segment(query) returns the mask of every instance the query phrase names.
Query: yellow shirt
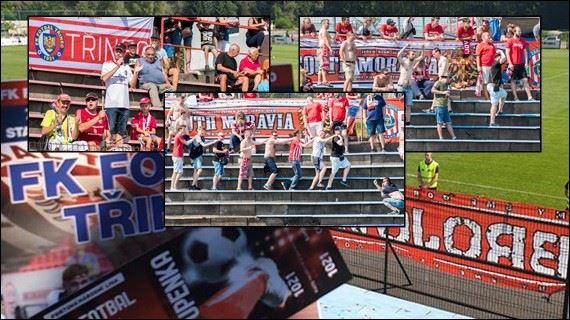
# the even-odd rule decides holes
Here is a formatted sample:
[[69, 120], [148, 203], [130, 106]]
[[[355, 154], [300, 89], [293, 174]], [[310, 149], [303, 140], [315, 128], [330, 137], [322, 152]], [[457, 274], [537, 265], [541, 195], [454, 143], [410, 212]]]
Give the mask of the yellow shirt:
[[[61, 125], [61, 130], [63, 134], [63, 141], [60, 141], [60, 143], [65, 144], [69, 144], [70, 142], [69, 136], [73, 136], [73, 130], [75, 130], [76, 125], [75, 121], [75, 117], [71, 115], [67, 115], [64, 119]], [[56, 114], [54, 110], [48, 110], [45, 115], [41, 123], [41, 127], [48, 127], [56, 123]], [[56, 140], [56, 133], [57, 129], [53, 129], [48, 135], [50, 141]]]
[[[427, 183], [429, 183], [433, 178], [438, 171], [439, 164], [436, 161], [432, 160], [431, 164], [426, 164], [425, 160], [422, 160], [419, 165], [418, 170], [420, 171], [420, 175], [423, 181]], [[437, 181], [436, 181], [426, 186], [429, 188], [437, 188]]]

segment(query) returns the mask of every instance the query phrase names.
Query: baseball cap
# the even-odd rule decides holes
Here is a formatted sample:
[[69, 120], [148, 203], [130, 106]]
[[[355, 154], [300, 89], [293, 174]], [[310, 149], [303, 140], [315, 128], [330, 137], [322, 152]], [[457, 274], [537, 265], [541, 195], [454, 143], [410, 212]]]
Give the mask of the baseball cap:
[[90, 92], [86, 94], [85, 99], [86, 100], [90, 98], [99, 99], [98, 95], [97, 94], [93, 92]]
[[128, 43], [128, 47], [135, 46], [137, 46], [137, 42], [133, 40], [130, 40]]
[[150, 98], [146, 97], [144, 97], [140, 99], [139, 104], [140, 105], [146, 104], [150, 104], [151, 102]]
[[388, 19], [387, 22], [388, 25], [394, 25], [395, 23], [393, 19]]
[[71, 101], [71, 99], [69, 95], [64, 93], [63, 93], [59, 95], [58, 94], [57, 99], [60, 101]]
[[124, 44], [121, 42], [120, 42], [116, 44], [115, 47], [116, 50], [119, 49], [124, 52], [125, 52], [126, 48]]

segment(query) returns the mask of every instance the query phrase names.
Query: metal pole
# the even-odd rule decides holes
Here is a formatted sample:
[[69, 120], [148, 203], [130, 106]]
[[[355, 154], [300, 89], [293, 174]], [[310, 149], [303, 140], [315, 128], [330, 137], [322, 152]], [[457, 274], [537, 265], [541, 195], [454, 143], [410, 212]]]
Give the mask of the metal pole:
[[383, 293], [387, 295], [387, 283], [388, 271], [387, 273], [388, 267], [388, 259], [389, 241], [388, 232], [389, 228], [387, 226], [384, 231], [385, 241], [385, 254], [384, 259], [385, 257], [384, 264], [384, 282]]

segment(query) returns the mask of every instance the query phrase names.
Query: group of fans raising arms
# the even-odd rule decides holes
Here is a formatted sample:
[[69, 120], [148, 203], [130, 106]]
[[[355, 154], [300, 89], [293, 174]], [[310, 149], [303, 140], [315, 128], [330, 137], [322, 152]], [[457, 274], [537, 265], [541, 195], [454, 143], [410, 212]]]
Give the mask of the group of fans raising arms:
[[[231, 134], [218, 132], [214, 141], [206, 142], [204, 130], [200, 127], [196, 128], [195, 135], [191, 136], [194, 131], [191, 109], [185, 107], [181, 99], [168, 111], [167, 120], [169, 132], [166, 143], [168, 152], [173, 138], [172, 158], [173, 162], [173, 172], [171, 180], [171, 190], [176, 190], [184, 169], [184, 155], [187, 151], [194, 169], [190, 190], [200, 190], [199, 179], [202, 173], [205, 148], [212, 147], [214, 169], [211, 190], [218, 190], [220, 182], [224, 175], [224, 167], [228, 164], [231, 153], [239, 154], [239, 171], [236, 190], [242, 190], [243, 180], [247, 181], [247, 189], [252, 191], [254, 177], [252, 156], [258, 146], [264, 146], [264, 172], [269, 176], [262, 189], [273, 190], [279, 171], [276, 159], [276, 145], [289, 145], [288, 160], [294, 175], [288, 180], [281, 182], [282, 188], [286, 190], [296, 190], [303, 175], [301, 167], [303, 148], [311, 147], [311, 161], [316, 173], [308, 190], [324, 189], [329, 190], [334, 188], [334, 179], [338, 172], [342, 170], [341, 186], [350, 188], [348, 177], [351, 167], [349, 159], [350, 151], [349, 134], [353, 134], [356, 113], [349, 111], [348, 97], [334, 94], [319, 94], [314, 97], [308, 97], [302, 111], [302, 127], [297, 128], [287, 137], [277, 131], [272, 131], [269, 137], [255, 137], [256, 128], [255, 124], [247, 120], [246, 115], [243, 111], [237, 111], [231, 125]], [[370, 152], [384, 152], [385, 144], [383, 134], [386, 130], [384, 124], [384, 107], [386, 103], [381, 94], [370, 94], [363, 98], [356, 96], [365, 115], [370, 147]], [[329, 164], [325, 161], [326, 144], [330, 145]], [[331, 170], [325, 186], [324, 182], [329, 165]], [[403, 140], [398, 148], [403, 159]]]

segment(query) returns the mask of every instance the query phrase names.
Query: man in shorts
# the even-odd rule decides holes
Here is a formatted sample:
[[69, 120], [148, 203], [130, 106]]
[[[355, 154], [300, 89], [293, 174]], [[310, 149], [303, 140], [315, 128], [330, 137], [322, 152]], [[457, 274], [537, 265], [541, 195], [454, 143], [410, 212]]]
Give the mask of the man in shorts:
[[491, 68], [494, 64], [496, 49], [490, 36], [488, 32], [483, 32], [482, 37], [482, 41], [477, 44], [476, 51], [475, 56], [476, 54], [477, 69], [479, 73], [482, 77], [484, 87], [483, 92], [486, 99], [489, 99], [489, 95], [490, 91], [486, 90], [487, 85], [491, 82]]
[[261, 143], [256, 143], [256, 145], [265, 144], [264, 161], [264, 171], [270, 173], [268, 180], [263, 187], [266, 190], [273, 190], [272, 186], [275, 180], [278, 175], [278, 168], [276, 164], [275, 158], [276, 154], [275, 147], [276, 144], [289, 144], [291, 141], [291, 139], [287, 140], [278, 140], [278, 133], [274, 130], [270, 138]]
[[490, 127], [498, 126], [496, 123], [496, 115], [502, 114], [504, 105], [507, 95], [506, 91], [502, 87], [502, 69], [501, 65], [506, 62], [506, 58], [503, 52], [499, 50], [495, 55], [495, 59], [490, 71], [491, 75], [491, 80], [489, 84], [487, 84], [487, 90], [489, 93], [491, 102], [490, 117]]
[[355, 36], [353, 32], [349, 32], [345, 41], [343, 41], [339, 50], [340, 60], [343, 61], [343, 70], [345, 74], [345, 79], [343, 87], [343, 92], [348, 92], [352, 91], [352, 84], [354, 80], [355, 72], [357, 67], [356, 46], [354, 42]]
[[336, 127], [332, 139], [332, 149], [330, 157], [332, 169], [327, 185], [326, 190], [331, 190], [335, 176], [339, 169], [344, 169], [342, 181], [341, 180], [340, 184], [346, 187], [350, 187], [347, 181], [348, 174], [350, 170], [351, 166], [350, 162], [348, 160], [344, 155], [344, 140], [341, 135], [341, 131], [340, 127]]
[[303, 109], [303, 115], [305, 128], [307, 129], [311, 137], [316, 136], [317, 132], [322, 129], [323, 125], [322, 124], [324, 117], [325, 116], [323, 107], [319, 102], [314, 102], [312, 97], [310, 95], [307, 99], [307, 103]]
[[404, 55], [405, 50], [409, 47], [409, 43], [405, 43], [407, 44], [398, 52], [397, 57], [400, 64], [400, 76], [397, 84], [401, 87], [404, 92], [405, 96], [405, 115], [406, 119], [405, 124], [409, 126], [411, 119], [411, 111], [413, 103], [413, 92], [411, 87], [410, 82], [413, 72], [413, 66], [424, 58], [423, 45], [422, 47], [421, 54], [417, 58], [413, 50], [408, 51], [407, 55]]
[[449, 85], [447, 81], [447, 76], [442, 76], [434, 85], [432, 88], [432, 92], [434, 95], [432, 106], [435, 109], [437, 125], [437, 132], [440, 140], [443, 140], [442, 130], [444, 123], [446, 126], [448, 131], [452, 138], [452, 140], [457, 140], [453, 130], [450, 116], [449, 112], [451, 101], [449, 97], [450, 93]]
[[194, 153], [190, 151], [190, 156], [192, 161], [192, 165], [194, 170], [192, 183], [191, 190], [201, 190], [198, 185], [198, 181], [202, 171], [203, 157], [203, 149], [215, 144], [218, 140], [213, 141], [209, 143], [205, 143], [203, 137], [203, 129], [200, 127], [198, 127], [196, 136], [192, 140], [193, 145], [192, 149], [196, 150]]
[[516, 26], [515, 29], [514, 36], [508, 40], [506, 45], [507, 59], [509, 65], [509, 69], [512, 71], [511, 82], [511, 89], [515, 100], [518, 101], [516, 81], [522, 80], [524, 88], [526, 92], [529, 101], [534, 100], [531, 93], [526, 72], [526, 68], [528, 67], [528, 62], [527, 45], [526, 41], [522, 39], [521, 34], [522, 32], [520, 26]]
[[345, 96], [340, 96], [332, 101], [329, 112], [329, 118], [331, 126], [333, 129], [337, 127], [341, 128], [341, 132], [344, 140], [344, 143], [345, 153], [348, 153], [348, 126], [347, 126], [349, 102]]
[[366, 100], [366, 123], [369, 139], [370, 147], [370, 151], [374, 153], [374, 145], [377, 139], [379, 140], [381, 147], [378, 152], [385, 152], [385, 142], [384, 135], [385, 131], [384, 116], [383, 109], [386, 104], [385, 100], [381, 94], [375, 94], [373, 95], [369, 95]]
[[318, 74], [318, 85], [325, 85], [331, 87], [333, 86], [327, 80], [327, 71], [330, 65], [330, 54], [332, 51], [331, 42], [331, 38], [328, 32], [329, 24], [329, 20], [324, 18], [321, 22], [321, 28], [318, 35], [319, 41], [319, 58], [320, 62]]
[[224, 136], [223, 132], [219, 132], [217, 136], [218, 136], [218, 140], [216, 141], [212, 150], [214, 154], [214, 158], [212, 161], [214, 166], [214, 170], [213, 185], [211, 190], [218, 190], [217, 186], [221, 180], [224, 174], [224, 162], [229, 156], [229, 150], [227, 146], [224, 146], [223, 142]]
[[315, 176], [309, 189], [314, 191], [315, 187], [322, 188], [326, 187], [321, 183], [326, 173], [327, 168], [324, 162], [324, 158], [325, 148], [326, 143], [333, 139], [334, 135], [327, 138], [326, 135], [328, 134], [323, 130], [319, 130], [317, 135], [313, 140], [313, 145], [311, 157], [311, 161], [315, 169]]
[[254, 176], [253, 168], [253, 164], [251, 160], [252, 155], [252, 151], [255, 147], [255, 143], [252, 139], [252, 129], [246, 129], [244, 133], [244, 139], [240, 143], [240, 169], [238, 178], [238, 182], [236, 190], [240, 191], [241, 189], [242, 181], [246, 179], [248, 180], [248, 190], [253, 190], [253, 174]]
[[178, 124], [176, 134], [174, 138], [174, 145], [172, 153], [173, 169], [173, 173], [171, 179], [171, 186], [170, 190], [177, 190], [177, 184], [183, 173], [183, 167], [184, 163], [183, 159], [184, 155], [184, 145], [189, 145], [193, 142], [189, 139], [185, 139], [184, 131], [187, 125], [184, 124]]

